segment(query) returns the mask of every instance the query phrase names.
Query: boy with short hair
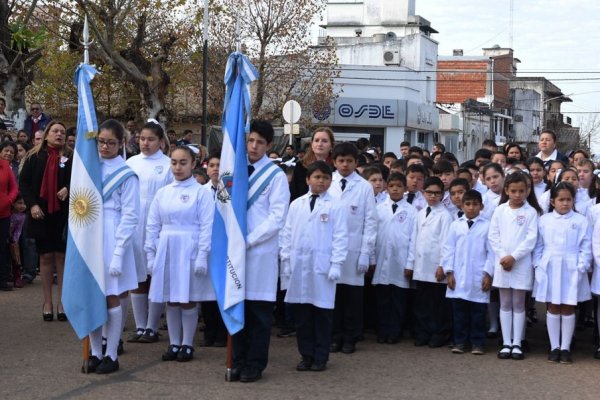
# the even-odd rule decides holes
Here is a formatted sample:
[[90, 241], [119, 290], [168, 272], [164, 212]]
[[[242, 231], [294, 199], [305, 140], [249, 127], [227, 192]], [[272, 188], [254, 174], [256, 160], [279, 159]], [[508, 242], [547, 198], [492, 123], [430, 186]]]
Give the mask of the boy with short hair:
[[451, 182], [449, 190], [451, 200], [453, 204], [458, 210], [456, 213], [452, 214], [454, 220], [461, 218], [464, 214], [464, 211], [462, 209], [463, 196], [470, 188], [469, 181], [460, 178], [456, 178]]
[[419, 211], [427, 206], [427, 202], [422, 192], [424, 182], [427, 177], [427, 171], [422, 165], [414, 164], [406, 169], [406, 178], [407, 182], [405, 194], [404, 196], [409, 204], [411, 204]]
[[448, 210], [452, 214], [456, 213], [458, 210], [452, 203], [450, 197], [449, 188], [450, 184], [456, 177], [455, 173], [454, 168], [450, 162], [445, 160], [442, 160], [433, 165], [433, 175], [440, 178], [444, 186], [444, 195], [442, 199], [442, 203]]
[[387, 194], [385, 189], [385, 185], [382, 171], [378, 167], [374, 166], [369, 166], [364, 169], [361, 176], [369, 182], [372, 186], [375, 198], [375, 201], [377, 204], [386, 200], [387, 198]]
[[441, 250], [453, 218], [441, 202], [444, 191], [444, 185], [438, 176], [425, 179], [424, 190], [428, 206], [417, 213], [417, 231], [415, 263], [413, 269], [406, 267], [405, 272], [407, 278], [411, 278], [416, 282], [415, 304], [414, 313], [416, 318], [415, 335], [415, 346], [421, 346], [440, 347], [446, 344], [450, 336], [452, 323], [451, 318], [451, 307], [445, 296], [446, 287], [444, 274], [442, 266]]
[[406, 278], [404, 272], [405, 268], [413, 268], [415, 255], [417, 220], [417, 210], [404, 199], [404, 194], [406, 186], [406, 177], [398, 173], [392, 173], [388, 179], [388, 199], [377, 205], [378, 225], [376, 252], [376, 265], [372, 282], [375, 287], [375, 291], [377, 303], [377, 343], [395, 344], [400, 339], [407, 315], [407, 305], [410, 289], [410, 280]]
[[285, 302], [291, 304], [295, 322], [298, 350], [302, 359], [296, 367], [296, 371], [322, 371], [326, 369], [330, 349], [333, 314], [337, 280], [340, 278], [342, 266], [347, 257], [348, 239], [347, 225], [343, 205], [327, 192], [331, 184], [332, 174], [331, 168], [323, 161], [317, 161], [308, 166], [306, 181], [310, 192], [292, 201], [281, 237], [281, 258], [283, 275], [289, 277], [289, 282]]
[[408, 157], [410, 150], [410, 142], [404, 141], [400, 143], [400, 149], [401, 159], [406, 159], [404, 158]]
[[399, 173], [404, 173], [404, 172], [406, 168], [406, 160], [404, 159], [398, 159], [393, 162], [390, 168], [390, 173], [396, 172]]
[[417, 154], [411, 153], [410, 155], [405, 158], [406, 162], [406, 167], [407, 167], [414, 164], [419, 164], [423, 165], [424, 164], [423, 159], [423, 157]]
[[489, 221], [479, 215], [483, 207], [482, 195], [475, 190], [468, 190], [463, 197], [463, 204], [464, 216], [453, 222], [450, 227], [443, 249], [443, 267], [448, 283], [446, 297], [452, 300], [453, 316], [454, 346], [451, 352], [462, 355], [470, 344], [473, 355], [479, 355], [484, 354], [484, 343], [486, 336], [486, 311], [493, 276], [494, 254], [488, 241]]
[[472, 161], [468, 161], [462, 164], [461, 163], [461, 168], [465, 168], [469, 170], [472, 176], [472, 178], [470, 181], [472, 188], [478, 191], [483, 195], [488, 190], [486, 185], [482, 181], [480, 178], [480, 168]]
[[331, 351], [336, 352], [342, 350], [343, 353], [349, 354], [354, 352], [356, 342], [362, 333], [363, 323], [363, 304], [364, 276], [369, 267], [369, 260], [374, 251], [377, 229], [376, 206], [372, 186], [355, 172], [359, 155], [357, 147], [351, 143], [339, 143], [333, 150], [332, 157], [336, 171], [333, 175], [333, 180], [329, 193], [340, 201], [345, 210], [348, 229], [348, 252], [342, 270], [336, 293]]
[[398, 159], [394, 152], [388, 152], [383, 155], [383, 164], [389, 169], [393, 168], [392, 167], [392, 164]]
[[492, 155], [491, 151], [485, 148], [480, 148], [482, 149], [477, 150], [475, 154], [474, 159], [475, 164], [477, 167], [481, 167], [481, 164], [485, 161], [491, 162]]

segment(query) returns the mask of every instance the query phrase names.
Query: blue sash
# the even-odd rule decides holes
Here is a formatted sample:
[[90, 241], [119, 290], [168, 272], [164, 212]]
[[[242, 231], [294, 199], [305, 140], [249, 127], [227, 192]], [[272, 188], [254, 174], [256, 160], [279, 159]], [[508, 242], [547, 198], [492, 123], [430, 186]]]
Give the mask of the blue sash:
[[126, 180], [130, 177], [135, 175], [134, 171], [128, 166], [124, 165], [106, 177], [102, 182], [103, 190], [102, 196], [104, 202], [108, 201], [115, 190]]
[[269, 164], [264, 167], [260, 170], [255, 173], [249, 181], [249, 184], [247, 208], [248, 209], [257, 201], [260, 195], [263, 191], [269, 184], [278, 172], [284, 173], [283, 172], [280, 167], [270, 161]]

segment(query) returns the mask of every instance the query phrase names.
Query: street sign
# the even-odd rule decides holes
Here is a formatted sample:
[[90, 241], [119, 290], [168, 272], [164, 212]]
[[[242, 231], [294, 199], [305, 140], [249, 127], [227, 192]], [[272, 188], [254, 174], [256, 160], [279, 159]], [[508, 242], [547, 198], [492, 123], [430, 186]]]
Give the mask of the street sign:
[[283, 108], [282, 115], [284, 119], [287, 123], [294, 124], [298, 122], [300, 118], [301, 114], [301, 108], [298, 102], [294, 100], [289, 100], [291, 101], [286, 102]]
[[298, 135], [300, 134], [300, 131], [299, 127], [301, 127], [297, 124], [284, 124], [284, 134], [289, 135], [289, 134]]

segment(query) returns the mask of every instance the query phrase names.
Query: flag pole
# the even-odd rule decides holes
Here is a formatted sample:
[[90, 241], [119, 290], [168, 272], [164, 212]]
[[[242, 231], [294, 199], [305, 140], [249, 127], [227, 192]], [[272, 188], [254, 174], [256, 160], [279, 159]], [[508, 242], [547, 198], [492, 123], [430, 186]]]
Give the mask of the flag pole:
[[[88, 368], [89, 364], [90, 350], [90, 339], [87, 335], [82, 342], [82, 359], [83, 363], [82, 365], [81, 372], [87, 374], [89, 373]], [[84, 47], [84, 63], [89, 65], [89, 47], [91, 43], [89, 39], [89, 31], [87, 13], [84, 18], [83, 39], [81, 43]]]
[[233, 357], [232, 341], [232, 337], [228, 332], [227, 335], [227, 339], [226, 360], [226, 376], [225, 378], [228, 382], [232, 380]]

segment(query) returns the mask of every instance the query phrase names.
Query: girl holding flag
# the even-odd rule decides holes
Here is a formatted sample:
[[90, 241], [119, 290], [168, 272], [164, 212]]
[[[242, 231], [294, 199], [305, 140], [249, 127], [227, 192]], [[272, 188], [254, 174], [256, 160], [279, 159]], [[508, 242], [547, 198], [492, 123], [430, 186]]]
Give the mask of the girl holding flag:
[[[127, 304], [127, 291], [137, 288], [138, 284], [133, 251], [133, 241], [138, 221], [138, 212], [140, 205], [139, 184], [137, 176], [120, 155], [124, 143], [125, 131], [121, 123], [110, 118], [100, 125], [97, 141], [101, 164], [103, 193], [103, 221], [104, 243], [103, 248], [105, 287], [108, 311], [108, 318], [105, 325], [94, 330], [89, 334], [92, 355], [88, 362], [88, 371], [102, 374], [110, 373], [119, 370], [117, 352], [126, 313], [122, 305]], [[106, 351], [102, 352], [102, 333], [103, 327], [106, 333]]]

